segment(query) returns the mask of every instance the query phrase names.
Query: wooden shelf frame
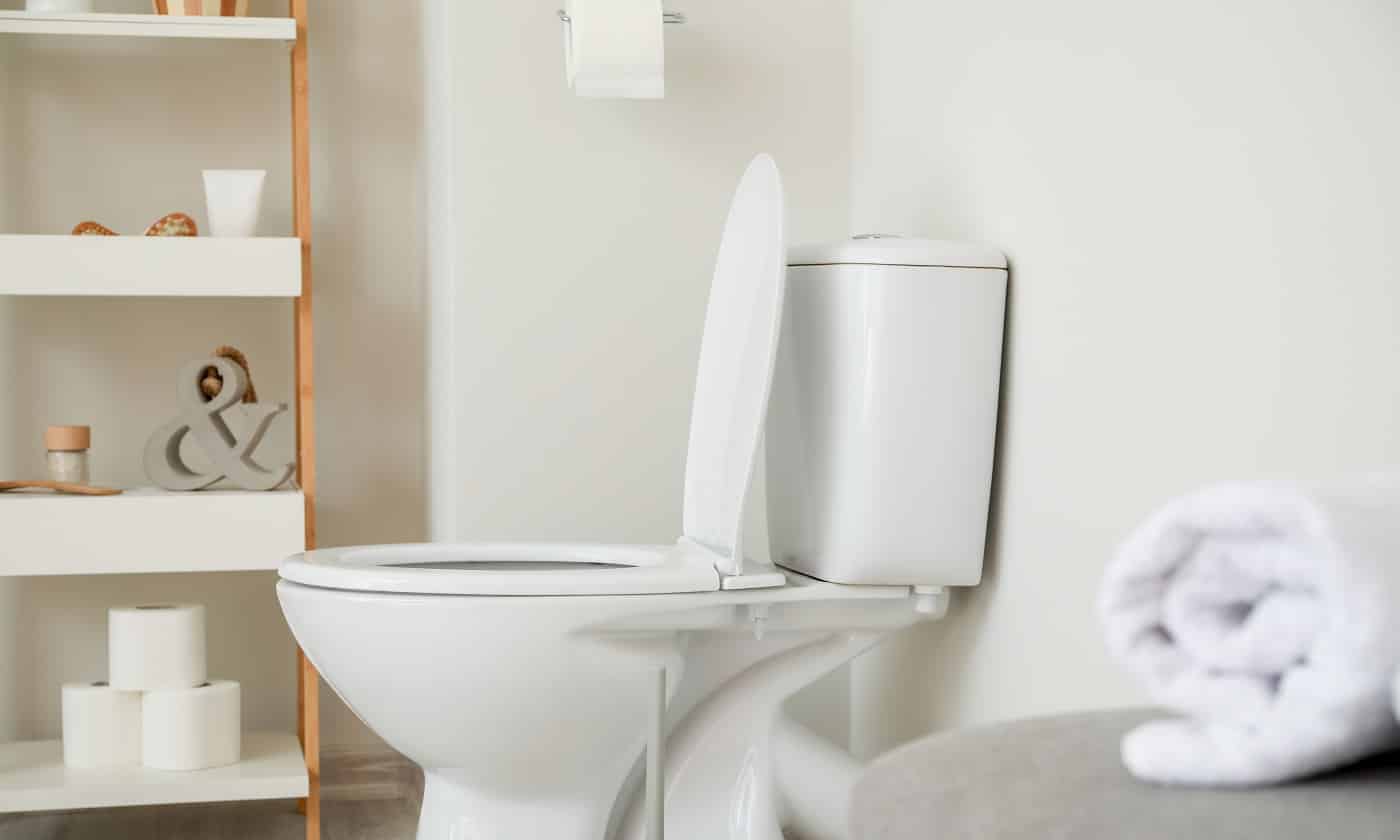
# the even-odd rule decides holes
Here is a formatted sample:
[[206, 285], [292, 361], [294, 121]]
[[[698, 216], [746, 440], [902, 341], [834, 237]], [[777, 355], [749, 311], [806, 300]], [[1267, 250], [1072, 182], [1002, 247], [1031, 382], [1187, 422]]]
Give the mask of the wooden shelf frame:
[[[308, 0], [288, 0], [289, 16], [296, 21], [296, 40], [291, 53], [292, 152], [294, 233], [301, 243], [301, 294], [293, 302], [295, 361], [297, 480], [304, 496], [305, 550], [316, 548], [316, 486], [312, 245], [312, 222], [308, 39]], [[298, 735], [302, 746], [309, 789], [302, 805], [306, 818], [307, 840], [321, 840], [320, 788], [320, 733], [319, 674], [299, 646], [297, 656]]]

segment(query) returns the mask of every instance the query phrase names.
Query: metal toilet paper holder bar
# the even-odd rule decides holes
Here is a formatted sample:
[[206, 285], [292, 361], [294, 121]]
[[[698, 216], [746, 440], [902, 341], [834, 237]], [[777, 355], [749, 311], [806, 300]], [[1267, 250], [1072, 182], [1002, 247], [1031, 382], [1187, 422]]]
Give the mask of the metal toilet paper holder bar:
[[[664, 11], [662, 15], [663, 23], [670, 24], [683, 24], [687, 23], [687, 18], [685, 14], [681, 12]], [[572, 19], [565, 10], [560, 9], [557, 13], [560, 20], [566, 24], [571, 23]]]

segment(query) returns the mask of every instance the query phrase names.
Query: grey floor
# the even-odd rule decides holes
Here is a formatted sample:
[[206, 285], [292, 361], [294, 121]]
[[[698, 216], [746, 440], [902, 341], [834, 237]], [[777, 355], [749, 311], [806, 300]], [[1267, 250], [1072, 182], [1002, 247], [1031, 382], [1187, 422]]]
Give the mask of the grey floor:
[[[0, 816], [0, 840], [302, 840], [305, 835], [304, 818], [296, 812], [293, 801], [263, 802], [145, 808], [131, 808], [60, 813], [7, 815]], [[323, 802], [323, 840], [413, 840], [416, 825], [417, 803], [404, 799], [376, 799], [372, 800], [330, 800]]]

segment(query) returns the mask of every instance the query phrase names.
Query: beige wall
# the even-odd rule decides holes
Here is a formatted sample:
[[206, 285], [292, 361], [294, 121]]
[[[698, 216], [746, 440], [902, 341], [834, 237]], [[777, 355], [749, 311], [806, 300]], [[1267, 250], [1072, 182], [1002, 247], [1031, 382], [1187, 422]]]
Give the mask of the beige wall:
[[[418, 223], [421, 110], [418, 3], [311, 2], [311, 49], [321, 532], [324, 545], [419, 539], [424, 535], [421, 239]], [[133, 233], [166, 212], [184, 209], [204, 221], [200, 168], [249, 167], [269, 169], [263, 233], [290, 233], [288, 53], [274, 45], [159, 42], [123, 43], [0, 36], [0, 222], [5, 232], [62, 233], [87, 217]], [[141, 484], [139, 452], [149, 431], [168, 418], [172, 370], [224, 342], [246, 350], [264, 399], [290, 399], [290, 309], [286, 302], [0, 299], [0, 474], [34, 475], [42, 470], [41, 428], [51, 422], [86, 422], [95, 426], [94, 477], [119, 484]], [[294, 720], [293, 649], [273, 594], [272, 573], [31, 579], [0, 585], [0, 731], [38, 738], [58, 731], [57, 686], [64, 680], [101, 678], [105, 672], [105, 606], [113, 603], [175, 599], [204, 601], [210, 610], [210, 667], [214, 674], [245, 682], [245, 718], [250, 726], [289, 728]], [[326, 691], [326, 742], [360, 741], [364, 729]], [[98, 0], [101, 11], [144, 11], [141, 0]], [[269, 441], [270, 452], [290, 455], [289, 422]], [[254, 0], [253, 14], [284, 14], [284, 4]]]
[[1229, 477], [1330, 474], [1400, 461], [1400, 155], [1399, 7], [1387, 0], [1352, 3], [1184, 0], [1176, 3], [864, 0], [856, 5], [857, 76], [855, 226], [997, 243], [1012, 257], [1010, 320], [994, 521], [986, 584], [960, 600], [950, 621], [916, 630], [864, 665], [856, 681], [857, 745], [871, 752], [933, 728], [1064, 709], [1136, 701], [1140, 695], [1107, 661], [1092, 614], [1098, 575], [1115, 542], [1155, 503], [1204, 481]]

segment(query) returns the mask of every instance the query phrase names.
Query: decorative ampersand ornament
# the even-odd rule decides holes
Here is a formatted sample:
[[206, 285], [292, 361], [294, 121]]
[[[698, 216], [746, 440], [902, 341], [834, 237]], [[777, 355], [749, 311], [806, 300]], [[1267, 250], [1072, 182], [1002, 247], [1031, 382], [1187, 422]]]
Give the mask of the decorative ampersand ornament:
[[[243, 367], [226, 358], [218, 357], [191, 362], [181, 370], [176, 390], [181, 414], [155, 431], [146, 444], [143, 461], [147, 476], [153, 483], [167, 490], [186, 491], [205, 489], [225, 478], [247, 490], [272, 490], [287, 482], [294, 472], [294, 465], [288, 464], [274, 470], [265, 469], [253, 460], [253, 455], [275, 417], [288, 409], [286, 404], [247, 403], [242, 406], [251, 430], [241, 439], [233, 433], [222, 415], [224, 411], [240, 403], [249, 386], [248, 376]], [[214, 472], [200, 473], [190, 468], [181, 457], [181, 444], [189, 433], [214, 467]], [[224, 384], [218, 394], [206, 401], [200, 382], [203, 372], [210, 367], [216, 368]]]

